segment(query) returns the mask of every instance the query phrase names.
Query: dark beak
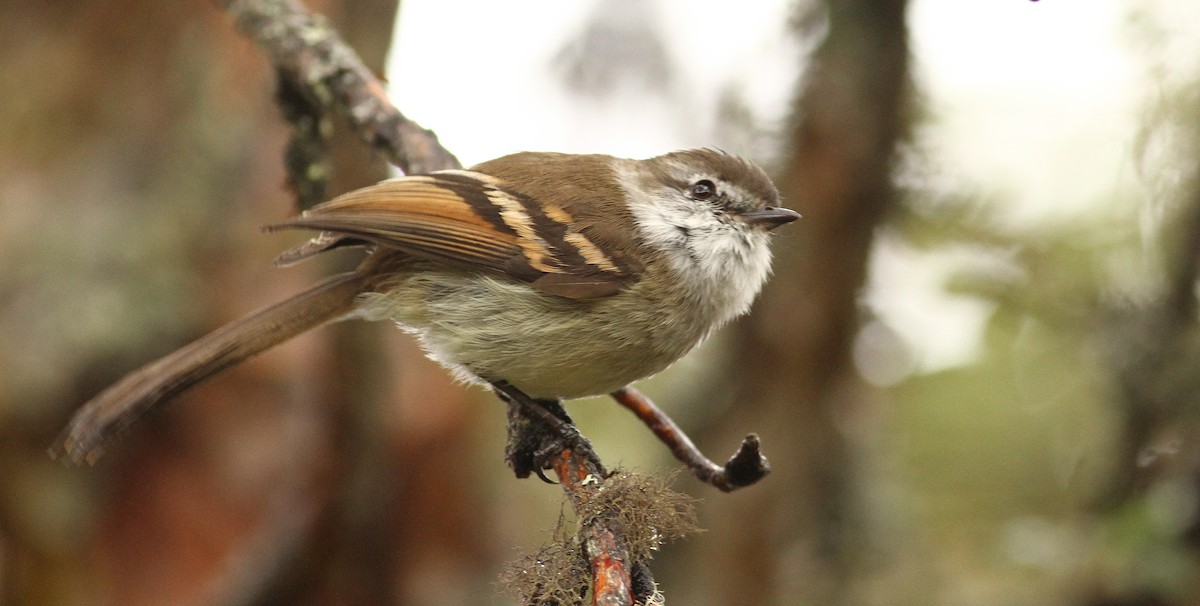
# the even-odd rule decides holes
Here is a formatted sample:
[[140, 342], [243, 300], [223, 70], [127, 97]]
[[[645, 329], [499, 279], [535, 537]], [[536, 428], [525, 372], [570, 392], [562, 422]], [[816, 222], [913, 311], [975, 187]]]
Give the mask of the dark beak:
[[769, 230], [798, 219], [802, 216], [798, 213], [789, 209], [778, 207], [767, 207], [761, 209], [748, 211], [741, 213], [741, 218], [746, 222], [752, 225], [757, 225]]

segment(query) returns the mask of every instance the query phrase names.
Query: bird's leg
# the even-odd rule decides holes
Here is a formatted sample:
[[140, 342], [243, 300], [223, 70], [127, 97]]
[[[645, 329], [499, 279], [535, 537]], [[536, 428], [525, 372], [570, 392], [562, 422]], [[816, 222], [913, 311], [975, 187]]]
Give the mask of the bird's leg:
[[599, 461], [592, 450], [590, 443], [576, 429], [559, 400], [537, 399], [531, 397], [504, 381], [496, 381], [491, 384], [498, 396], [509, 404], [508, 442], [506, 446], [506, 460], [518, 478], [524, 478], [533, 473], [546, 480], [542, 470], [551, 468], [555, 457], [569, 449], [589, 457], [599, 466]]

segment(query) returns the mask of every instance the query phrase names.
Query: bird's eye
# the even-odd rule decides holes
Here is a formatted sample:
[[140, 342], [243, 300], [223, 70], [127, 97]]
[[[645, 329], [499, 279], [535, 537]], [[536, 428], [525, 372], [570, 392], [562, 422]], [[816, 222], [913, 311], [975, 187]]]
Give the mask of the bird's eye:
[[690, 194], [693, 199], [704, 201], [712, 199], [717, 193], [715, 184], [710, 180], [705, 179], [698, 181], [691, 185], [690, 190]]

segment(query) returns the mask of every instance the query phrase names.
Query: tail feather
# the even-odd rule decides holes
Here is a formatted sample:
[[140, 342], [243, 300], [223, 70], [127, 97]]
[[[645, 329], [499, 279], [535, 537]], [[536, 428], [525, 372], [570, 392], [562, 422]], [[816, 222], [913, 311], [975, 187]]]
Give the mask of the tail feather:
[[365, 277], [356, 271], [331, 277], [307, 291], [230, 323], [166, 356], [134, 371], [83, 405], [72, 418], [50, 451], [52, 458], [64, 458], [77, 465], [84, 463], [92, 464], [102, 455], [105, 443], [159, 403], [225, 369], [312, 328], [336, 319], [353, 310], [355, 298], [365, 288]]

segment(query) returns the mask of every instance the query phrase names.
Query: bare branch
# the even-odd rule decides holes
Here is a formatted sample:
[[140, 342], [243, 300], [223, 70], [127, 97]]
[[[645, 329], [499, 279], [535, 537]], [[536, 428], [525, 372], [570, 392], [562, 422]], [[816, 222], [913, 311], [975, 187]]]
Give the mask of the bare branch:
[[698, 479], [726, 492], [756, 483], [770, 472], [769, 460], [760, 452], [760, 442], [757, 434], [750, 434], [745, 437], [738, 449], [722, 467], [706, 457], [674, 421], [648, 398], [632, 387], [626, 387], [610, 394], [616, 401], [631, 411], [667, 445], [677, 459], [684, 463]]
[[294, 90], [306, 96], [312, 104], [335, 112], [345, 118], [362, 140], [408, 174], [426, 173], [435, 170], [461, 167], [456, 158], [439, 144], [434, 133], [407, 119], [390, 101], [383, 85], [366, 67], [357, 55], [328, 24], [325, 19], [308, 11], [297, 0], [219, 0], [240, 31], [255, 42], [279, 72], [281, 78], [290, 81]]

